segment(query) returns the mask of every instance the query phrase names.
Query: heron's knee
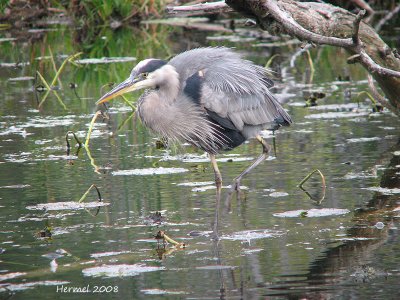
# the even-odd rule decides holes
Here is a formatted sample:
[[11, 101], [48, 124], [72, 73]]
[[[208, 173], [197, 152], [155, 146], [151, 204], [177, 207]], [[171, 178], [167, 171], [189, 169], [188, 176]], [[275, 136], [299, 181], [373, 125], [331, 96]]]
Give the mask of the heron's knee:
[[263, 153], [268, 154], [270, 152], [271, 148], [271, 147], [261, 136], [257, 136], [257, 139], [261, 144], [263, 148]]

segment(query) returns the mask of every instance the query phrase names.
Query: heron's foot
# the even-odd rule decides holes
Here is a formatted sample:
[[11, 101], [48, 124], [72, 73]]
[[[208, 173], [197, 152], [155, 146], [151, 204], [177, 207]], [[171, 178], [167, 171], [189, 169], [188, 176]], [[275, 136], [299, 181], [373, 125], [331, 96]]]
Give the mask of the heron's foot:
[[235, 178], [232, 183], [231, 186], [231, 192], [235, 192], [240, 193], [241, 191], [240, 186], [241, 178]]
[[218, 230], [213, 230], [213, 231], [210, 235], [210, 239], [213, 241], [219, 241], [220, 239], [218, 234]]
[[236, 194], [236, 196], [238, 200], [241, 199], [245, 200], [246, 198], [246, 197], [245, 193], [241, 190], [240, 186], [241, 178], [235, 178], [232, 183], [225, 202], [225, 207], [230, 208], [230, 203], [234, 194]]

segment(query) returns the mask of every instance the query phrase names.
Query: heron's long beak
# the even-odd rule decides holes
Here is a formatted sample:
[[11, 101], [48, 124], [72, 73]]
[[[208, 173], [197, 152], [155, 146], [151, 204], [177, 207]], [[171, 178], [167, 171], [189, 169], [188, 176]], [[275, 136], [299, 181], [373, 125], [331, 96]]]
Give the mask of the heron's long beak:
[[149, 87], [149, 82], [146, 81], [148, 80], [143, 80], [142, 78], [138, 78], [133, 80], [130, 78], [128, 78], [110, 91], [101, 97], [96, 103], [96, 105], [107, 102], [116, 97], [129, 92]]

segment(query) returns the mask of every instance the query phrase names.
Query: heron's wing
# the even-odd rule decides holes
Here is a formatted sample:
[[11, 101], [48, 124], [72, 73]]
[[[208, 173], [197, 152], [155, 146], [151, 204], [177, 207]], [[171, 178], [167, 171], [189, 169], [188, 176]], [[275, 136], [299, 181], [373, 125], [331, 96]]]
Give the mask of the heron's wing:
[[269, 90], [273, 84], [266, 69], [242, 58], [236, 53], [227, 48], [202, 48], [189, 51], [180, 54], [170, 61], [176, 68], [185, 84], [184, 91], [192, 100], [206, 109], [220, 125], [227, 127], [221, 122], [231, 122], [237, 130], [242, 130], [245, 125], [256, 126], [264, 128], [274, 124], [287, 125], [292, 122], [290, 117]]
[[210, 71], [204, 70], [204, 78], [201, 90], [201, 103], [206, 109], [215, 113], [220, 117], [229, 119], [235, 126], [238, 130], [242, 130], [245, 125], [258, 125], [262, 128], [273, 128], [283, 125], [289, 125], [291, 122], [291, 118], [278, 101], [268, 89], [269, 86], [266, 75], [262, 68], [254, 65], [246, 66], [253, 69], [246, 70], [246, 68], [239, 70], [226, 70], [223, 73], [223, 66], [216, 74], [214, 70]]

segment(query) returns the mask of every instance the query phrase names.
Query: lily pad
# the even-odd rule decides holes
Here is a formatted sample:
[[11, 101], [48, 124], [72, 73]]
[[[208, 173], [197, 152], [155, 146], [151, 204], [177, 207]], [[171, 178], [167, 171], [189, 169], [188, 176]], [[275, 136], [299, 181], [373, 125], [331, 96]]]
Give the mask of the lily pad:
[[186, 292], [182, 291], [173, 291], [169, 290], [153, 289], [144, 289], [140, 291], [147, 295], [172, 295], [187, 294]]
[[365, 116], [369, 114], [369, 112], [325, 112], [327, 113], [312, 114], [305, 116], [305, 118], [310, 119], [329, 119], [346, 118], [350, 118], [362, 116]]
[[109, 265], [105, 265], [83, 269], [82, 272], [84, 276], [97, 277], [110, 278], [115, 277], [119, 277], [136, 276], [142, 273], [156, 271], [164, 270], [164, 267], [147, 266], [139, 263], [140, 264], [136, 264], [130, 265], [131, 264]]
[[189, 171], [188, 169], [180, 168], [166, 168], [160, 167], [158, 168], [148, 168], [140, 169], [124, 170], [114, 171], [113, 170], [112, 175], [116, 176], [123, 175], [121, 176], [137, 175], [141, 176], [154, 175], [158, 175], [171, 174], [187, 172]]
[[355, 138], [347, 139], [347, 142], [350, 143], [367, 142], [374, 141], [378, 141], [382, 139], [378, 137], [370, 137], [368, 138], [366, 137], [362, 138]]
[[236, 241], [247, 241], [255, 239], [259, 239], [275, 237], [280, 236], [284, 233], [283, 232], [275, 230], [265, 229], [262, 229], [258, 230], [251, 230], [235, 232], [235, 233], [229, 235], [225, 235], [220, 238], [222, 239]]
[[0, 281], [8, 280], [18, 277], [28, 274], [25, 272], [14, 272], [12, 273], [8, 273], [0, 275]]
[[28, 289], [33, 288], [37, 286], [61, 286], [65, 284], [69, 284], [71, 282], [67, 281], [48, 280], [46, 281], [40, 281], [30, 282], [15, 284], [5, 284], [0, 286], [0, 292], [11, 291], [19, 291]]
[[400, 188], [395, 188], [389, 189], [391, 188], [375, 187], [368, 187], [370, 188], [365, 188], [366, 190], [375, 191], [381, 193], [385, 195], [400, 194]]
[[288, 211], [280, 213], [274, 213], [273, 216], [278, 217], [286, 218], [303, 217], [323, 217], [330, 216], [343, 215], [351, 212], [347, 209], [325, 208], [320, 209], [300, 210], [298, 210]]
[[67, 202], [44, 203], [31, 206], [27, 206], [26, 209], [31, 210], [45, 210], [49, 211], [62, 210], [76, 210], [88, 208], [95, 208], [101, 206], [106, 206], [110, 205], [110, 203], [104, 202], [97, 202], [99, 201], [91, 202], [84, 202], [80, 203], [75, 201], [71, 201]]
[[285, 197], [289, 195], [287, 192], [280, 192], [276, 191], [271, 193], [268, 195], [271, 197], [277, 198], [278, 197]]
[[118, 251], [114, 252], [110, 252], [94, 253], [89, 255], [93, 258], [100, 258], [105, 257], [118, 255], [122, 254], [133, 253], [130, 251]]
[[233, 266], [217, 265], [209, 265], [207, 266], [196, 267], [196, 269], [201, 270], [221, 270], [232, 269], [237, 268]]

